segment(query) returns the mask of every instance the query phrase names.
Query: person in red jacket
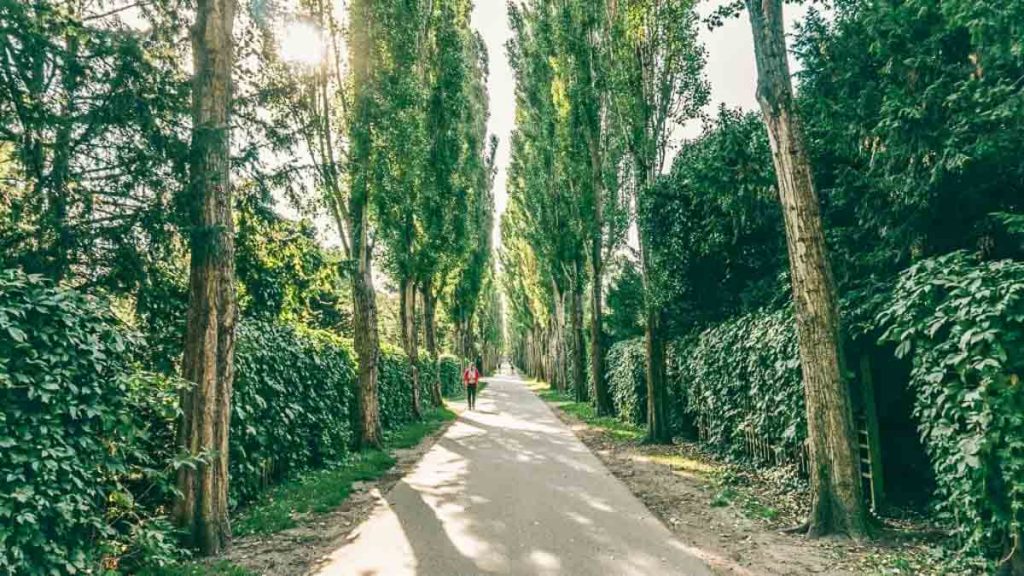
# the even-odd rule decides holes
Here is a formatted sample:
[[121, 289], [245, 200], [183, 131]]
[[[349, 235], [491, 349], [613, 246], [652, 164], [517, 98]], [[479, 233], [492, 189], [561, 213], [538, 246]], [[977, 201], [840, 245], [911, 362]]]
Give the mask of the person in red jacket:
[[465, 369], [463, 373], [463, 382], [467, 395], [468, 408], [471, 410], [475, 409], [475, 402], [480, 374], [474, 362], [470, 362]]

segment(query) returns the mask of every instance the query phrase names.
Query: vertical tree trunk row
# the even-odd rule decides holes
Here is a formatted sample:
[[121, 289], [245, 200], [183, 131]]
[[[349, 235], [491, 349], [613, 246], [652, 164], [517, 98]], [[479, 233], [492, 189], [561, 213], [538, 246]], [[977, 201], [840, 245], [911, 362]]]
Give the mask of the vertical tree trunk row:
[[668, 395], [666, 380], [666, 344], [663, 332], [663, 313], [659, 310], [649, 310], [646, 316], [645, 330], [647, 397], [647, 441], [661, 443], [669, 443], [672, 439], [672, 433], [669, 420]]
[[382, 447], [382, 436], [379, 411], [378, 386], [379, 338], [375, 294], [372, 277], [372, 264], [366, 229], [368, 222], [365, 205], [352, 210], [353, 226], [351, 244], [353, 252], [357, 259], [357, 269], [352, 276], [352, 282], [354, 313], [354, 345], [359, 365], [358, 372], [357, 405], [360, 411], [359, 418], [361, 425], [359, 444], [365, 448], [371, 447], [378, 448]]
[[425, 342], [432, 366], [434, 366], [434, 378], [430, 385], [432, 404], [436, 407], [442, 406], [442, 393], [438, 362], [439, 358], [436, 341], [435, 310], [435, 299], [432, 282], [429, 278], [423, 281], [421, 288], [424, 311], [424, 332]]
[[411, 366], [412, 388], [412, 407], [414, 419], [422, 419], [420, 393], [420, 385], [418, 361], [418, 349], [416, 323], [416, 285], [411, 279], [403, 278], [400, 282], [400, 322], [402, 326], [402, 338], [403, 346]]
[[196, 468], [183, 467], [178, 471], [177, 484], [180, 494], [174, 505], [173, 516], [185, 534], [186, 543], [206, 555], [216, 554], [228, 546], [230, 539], [228, 512], [228, 440], [233, 373], [233, 358], [236, 311], [234, 268], [234, 234], [230, 180], [230, 107], [232, 95], [231, 75], [233, 59], [232, 30], [235, 0], [199, 0], [192, 38], [194, 55], [192, 155], [190, 169], [189, 206], [191, 213], [189, 303], [183, 361], [183, 377], [195, 385], [182, 393], [181, 404], [182, 414], [178, 434], [179, 443], [187, 453], [201, 460]]
[[863, 500], [850, 394], [842, 372], [840, 329], [837, 302], [828, 264], [820, 210], [799, 120], [795, 112], [785, 44], [781, 0], [746, 0], [753, 33], [758, 77], [757, 95], [769, 135], [785, 224], [807, 414], [812, 506], [808, 533], [814, 536], [842, 532], [858, 539], [867, 533], [867, 518]]
[[573, 346], [573, 357], [572, 364], [575, 398], [577, 402], [585, 402], [589, 400], [589, 392], [586, 381], [586, 369], [584, 355], [584, 347], [583, 296], [582, 292], [578, 287], [574, 287], [571, 296], [571, 327]]

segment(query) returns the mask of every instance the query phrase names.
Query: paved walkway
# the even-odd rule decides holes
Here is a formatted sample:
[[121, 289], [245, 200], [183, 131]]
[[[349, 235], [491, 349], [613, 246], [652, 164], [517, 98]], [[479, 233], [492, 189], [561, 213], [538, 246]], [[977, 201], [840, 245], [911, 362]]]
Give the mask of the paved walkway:
[[521, 380], [508, 376], [490, 379], [473, 412], [465, 412], [424, 456], [415, 469], [392, 489], [366, 522], [352, 532], [348, 543], [325, 558], [314, 573], [326, 576], [389, 576], [412, 575], [447, 576], [484, 574], [575, 575], [704, 575], [710, 573], [601, 463]]

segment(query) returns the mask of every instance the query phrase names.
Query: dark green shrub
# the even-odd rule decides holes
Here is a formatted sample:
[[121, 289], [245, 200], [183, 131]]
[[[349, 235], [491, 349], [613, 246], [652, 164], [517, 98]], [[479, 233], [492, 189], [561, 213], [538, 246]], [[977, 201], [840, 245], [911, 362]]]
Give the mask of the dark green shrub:
[[378, 387], [381, 423], [384, 430], [392, 430], [413, 419], [412, 404], [412, 380], [409, 360], [403, 350], [387, 344], [382, 344], [380, 354], [378, 380]]
[[647, 400], [645, 365], [645, 345], [643, 337], [618, 342], [611, 346], [607, 354], [607, 377], [615, 411], [619, 419], [626, 423], [641, 425], [646, 424]]
[[[152, 554], [172, 554], [173, 547], [166, 536], [166, 525], [151, 521], [132, 495], [132, 488], [159, 485], [153, 492], [166, 494], [171, 469], [152, 455], [168, 453], [155, 447], [167, 439], [161, 436], [161, 421], [174, 420], [176, 385], [161, 377], [133, 374], [127, 351], [139, 343], [111, 313], [108, 304], [14, 270], [0, 271], [0, 572], [22, 574], [62, 574], [95, 570], [102, 557], [135, 553], [141, 544]], [[156, 416], [155, 427], [146, 420]]]
[[791, 307], [776, 311], [763, 311], [745, 315], [723, 323], [702, 332], [683, 353], [673, 378], [685, 381], [688, 397], [687, 410], [697, 422], [706, 441], [735, 456], [742, 456], [745, 430], [754, 430], [760, 438], [776, 448], [791, 451], [798, 449], [806, 437], [805, 409], [795, 327]]
[[916, 394], [914, 411], [936, 475], [938, 512], [954, 524], [956, 538], [967, 548], [986, 552], [991, 559], [1003, 555], [1013, 546], [1024, 546], [1021, 540], [1024, 529], [1024, 263], [1013, 261], [983, 262], [961, 251], [919, 262], [901, 275], [890, 301], [877, 320], [886, 329], [883, 340], [898, 344], [897, 354], [912, 359], [911, 384]]
[[465, 394], [462, 384], [462, 370], [459, 360], [453, 355], [444, 354], [439, 357], [438, 366], [441, 379], [443, 396], [447, 398], [458, 398]]
[[231, 494], [239, 502], [248, 501], [274, 481], [295, 471], [321, 466], [325, 463], [339, 460], [347, 454], [352, 432], [349, 411], [352, 402], [356, 366], [349, 342], [325, 332], [306, 330], [273, 323], [245, 322], [239, 328], [236, 349], [236, 373], [233, 398], [230, 445]]

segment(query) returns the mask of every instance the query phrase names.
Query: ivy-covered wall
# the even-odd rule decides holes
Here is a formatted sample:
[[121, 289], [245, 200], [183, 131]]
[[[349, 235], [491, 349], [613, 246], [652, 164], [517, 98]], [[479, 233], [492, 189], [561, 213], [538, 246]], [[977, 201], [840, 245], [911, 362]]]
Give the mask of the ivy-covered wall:
[[[172, 500], [177, 455], [174, 431], [181, 380], [142, 371], [139, 352], [147, 349], [141, 337], [111, 313], [111, 304], [14, 270], [0, 271], [0, 496], [0, 573], [35, 574], [89, 573], [106, 554], [131, 559], [130, 550], [163, 545], [171, 555], [174, 542], [161, 509]], [[331, 333], [272, 322], [247, 320], [240, 323], [237, 335], [230, 443], [231, 499], [236, 506], [251, 500], [270, 485], [299, 471], [321, 467], [344, 458], [351, 447], [357, 363], [350, 342]], [[388, 431], [412, 420], [410, 362], [401, 350], [386, 346], [382, 350], [379, 387], [383, 428]], [[453, 356], [442, 356], [438, 364], [445, 396], [462, 394], [459, 364]], [[421, 379], [423, 407], [429, 406], [428, 379]]]
[[349, 342], [325, 332], [308, 330], [266, 322], [243, 322], [239, 329], [235, 356], [236, 374], [233, 394], [230, 445], [230, 487], [236, 503], [250, 500], [269, 484], [291, 473], [339, 460], [347, 454], [352, 436], [350, 414], [356, 370], [355, 357]]
[[618, 342], [611, 346], [607, 355], [607, 376], [614, 406], [618, 418], [627, 423], [643, 425], [646, 421], [647, 413], [647, 398], [645, 368], [645, 349], [643, 337]]

